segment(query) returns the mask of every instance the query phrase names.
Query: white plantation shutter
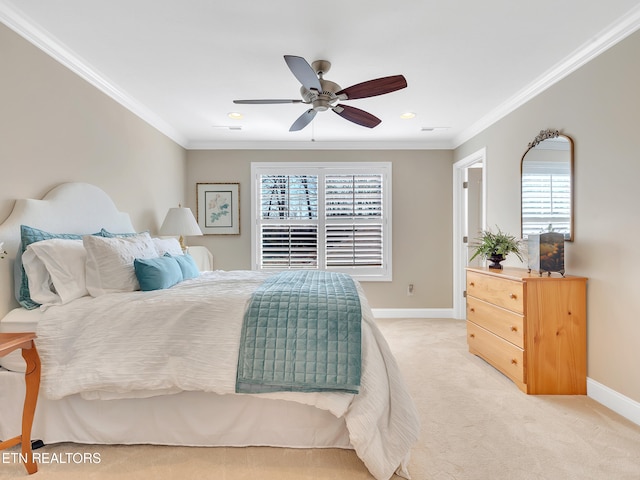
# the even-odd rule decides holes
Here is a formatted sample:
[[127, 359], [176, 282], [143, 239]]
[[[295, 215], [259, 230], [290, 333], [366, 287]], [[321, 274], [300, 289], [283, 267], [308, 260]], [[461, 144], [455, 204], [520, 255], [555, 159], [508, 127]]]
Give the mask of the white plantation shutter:
[[318, 179], [317, 175], [279, 175], [261, 175], [259, 181], [260, 191], [261, 245], [261, 269], [318, 268], [317, 252], [318, 246]]
[[391, 210], [391, 165], [387, 163], [338, 164], [315, 164], [252, 164], [253, 190], [253, 219], [252, 238], [254, 247], [252, 258], [254, 268], [262, 270], [311, 269], [342, 271], [367, 280], [386, 280], [391, 278], [390, 252], [391, 240], [390, 214]]
[[350, 217], [382, 217], [383, 179], [381, 174], [363, 174], [357, 175], [341, 174], [334, 174], [325, 176], [325, 192], [326, 214], [327, 218]]
[[294, 226], [284, 225], [263, 225], [261, 230], [262, 246], [262, 269], [317, 268], [317, 247], [318, 243], [317, 232], [317, 225], [298, 225]]
[[383, 267], [383, 176], [379, 174], [334, 174], [325, 176], [326, 256], [326, 266], [331, 267], [354, 267], [358, 266]]
[[263, 175], [260, 180], [261, 212], [261, 217], [265, 219], [298, 219], [302, 218], [317, 219], [318, 211], [317, 191], [318, 187], [318, 177], [311, 175]]
[[522, 202], [523, 236], [551, 231], [566, 234], [570, 233], [571, 196], [570, 165], [544, 163], [538, 166], [530, 162], [527, 165], [527, 171], [522, 174]]
[[360, 266], [383, 267], [383, 232], [382, 225], [326, 225], [326, 266], [331, 267]]

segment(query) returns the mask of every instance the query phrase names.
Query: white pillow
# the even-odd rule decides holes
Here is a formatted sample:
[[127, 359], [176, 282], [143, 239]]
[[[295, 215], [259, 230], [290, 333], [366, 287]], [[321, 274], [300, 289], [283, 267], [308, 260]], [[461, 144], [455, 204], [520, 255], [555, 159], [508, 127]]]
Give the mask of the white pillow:
[[179, 241], [175, 238], [153, 238], [153, 241], [159, 256], [164, 256], [165, 253], [169, 253], [171, 256], [182, 255], [184, 254], [180, 245]]
[[38, 270], [36, 273], [36, 278], [32, 281], [25, 265], [25, 270], [29, 279], [30, 291], [32, 282], [36, 288], [40, 288], [32, 299], [43, 305], [66, 304], [73, 300], [88, 295], [85, 278], [86, 251], [81, 240], [60, 239], [56, 238], [33, 243], [28, 246], [24, 254], [31, 263], [31, 256], [35, 256], [44, 267], [49, 277], [47, 281], [54, 288], [49, 288], [57, 298], [35, 298], [41, 296], [44, 279], [40, 278]]
[[57, 305], [62, 303], [61, 298], [55, 293], [51, 277], [43, 262], [32, 249], [27, 248], [22, 256], [22, 263], [27, 276], [30, 294], [30, 298], [34, 301], [42, 305]]
[[95, 297], [109, 293], [134, 291], [140, 289], [133, 263], [136, 258], [144, 259], [157, 257], [158, 253], [149, 234], [145, 232], [140, 234], [124, 237], [116, 237], [110, 238], [87, 235], [83, 237], [83, 243], [87, 253], [86, 272], [86, 284], [89, 294]]

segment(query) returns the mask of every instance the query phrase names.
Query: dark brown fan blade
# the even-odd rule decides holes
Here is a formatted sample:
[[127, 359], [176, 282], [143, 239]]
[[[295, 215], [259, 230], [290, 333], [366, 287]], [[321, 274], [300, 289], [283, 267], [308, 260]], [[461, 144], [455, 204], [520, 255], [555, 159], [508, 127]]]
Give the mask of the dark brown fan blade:
[[295, 103], [302, 103], [302, 100], [298, 99], [256, 99], [254, 100], [233, 100], [233, 103], [238, 104], [274, 104]]
[[305, 127], [312, 121], [315, 116], [317, 112], [313, 109], [309, 109], [298, 118], [292, 125], [288, 131], [297, 131], [301, 130]]
[[285, 55], [284, 58], [288, 66], [294, 75], [303, 86], [310, 90], [312, 89], [321, 90], [320, 82], [314, 70], [304, 58], [297, 56]]
[[381, 123], [380, 119], [369, 113], [360, 109], [354, 107], [343, 105], [338, 105], [333, 107], [333, 111], [345, 119], [362, 126], [372, 128]]
[[357, 84], [339, 91], [335, 94], [344, 99], [354, 99], [372, 97], [392, 92], [407, 87], [407, 83], [405, 77], [402, 75], [395, 75], [376, 79]]

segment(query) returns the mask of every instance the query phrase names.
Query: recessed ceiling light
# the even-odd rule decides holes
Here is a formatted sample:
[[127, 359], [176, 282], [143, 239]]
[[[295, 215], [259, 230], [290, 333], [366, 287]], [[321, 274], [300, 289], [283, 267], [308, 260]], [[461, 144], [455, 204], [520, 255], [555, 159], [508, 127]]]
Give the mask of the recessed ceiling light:
[[243, 114], [239, 112], [230, 112], [229, 114], [228, 112], [228, 117], [235, 120], [239, 120], [243, 118]]
[[405, 112], [400, 115], [400, 118], [405, 119], [411, 119], [416, 117], [416, 114], [413, 112]]

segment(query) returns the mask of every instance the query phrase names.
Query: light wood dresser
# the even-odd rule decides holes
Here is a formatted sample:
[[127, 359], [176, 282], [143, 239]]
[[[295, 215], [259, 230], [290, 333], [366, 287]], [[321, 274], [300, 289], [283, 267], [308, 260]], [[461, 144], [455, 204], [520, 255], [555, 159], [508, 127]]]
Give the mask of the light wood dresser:
[[470, 352], [481, 357], [512, 380], [524, 392], [530, 394], [586, 394], [586, 278], [574, 276], [541, 276], [536, 272], [529, 273], [526, 269], [506, 267], [502, 270], [483, 268], [467, 268], [467, 340]]

